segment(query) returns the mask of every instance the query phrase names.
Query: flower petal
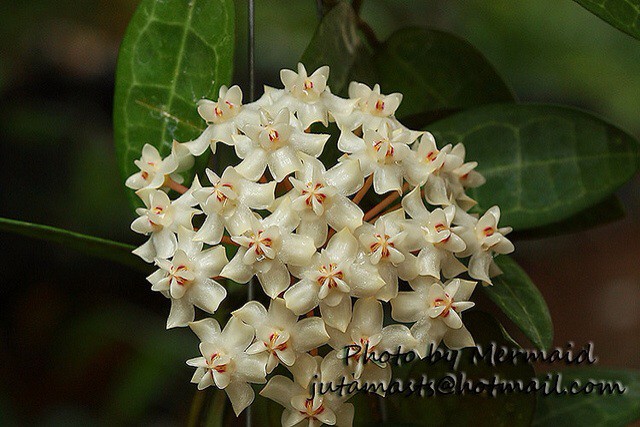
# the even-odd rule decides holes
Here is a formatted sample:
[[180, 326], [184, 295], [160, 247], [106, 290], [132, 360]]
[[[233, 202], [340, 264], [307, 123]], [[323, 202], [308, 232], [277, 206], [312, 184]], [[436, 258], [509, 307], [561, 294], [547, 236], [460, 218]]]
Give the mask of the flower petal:
[[276, 259], [277, 260], [270, 261], [271, 267], [267, 272], [258, 272], [257, 276], [265, 293], [272, 299], [277, 297], [280, 293], [285, 291], [290, 286], [290, 275], [284, 263]]
[[284, 298], [288, 309], [299, 315], [305, 314], [318, 305], [319, 300], [318, 296], [319, 286], [317, 283], [304, 279], [289, 288], [284, 294]]
[[320, 317], [310, 317], [297, 322], [292, 332], [294, 346], [296, 351], [304, 353], [327, 343], [329, 339], [329, 336], [326, 330], [324, 322]]

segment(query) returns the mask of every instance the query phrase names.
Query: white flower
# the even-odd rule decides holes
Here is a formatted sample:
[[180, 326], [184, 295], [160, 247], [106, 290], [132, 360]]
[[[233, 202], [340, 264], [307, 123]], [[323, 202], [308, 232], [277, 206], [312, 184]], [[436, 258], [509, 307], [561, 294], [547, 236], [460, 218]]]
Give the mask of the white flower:
[[466, 154], [464, 144], [459, 143], [452, 149], [451, 154], [459, 158], [463, 163], [462, 165], [448, 173], [449, 179], [448, 180], [452, 195], [456, 202], [456, 204], [466, 211], [478, 203], [466, 194], [465, 189], [470, 188], [476, 188], [484, 184], [486, 180], [480, 173], [475, 170], [478, 164], [477, 162], [468, 162], [464, 163]]
[[217, 102], [205, 99], [198, 101], [198, 112], [203, 119], [207, 122], [207, 127], [203, 133], [196, 139], [184, 144], [192, 154], [198, 156], [204, 153], [209, 146], [214, 154], [218, 140], [228, 145], [233, 145], [232, 136], [238, 133], [237, 129], [239, 124], [247, 122], [255, 118], [256, 113], [242, 106], [242, 92], [238, 85], [228, 88], [222, 85], [219, 90], [219, 97]]
[[354, 410], [353, 404], [344, 402], [351, 396], [347, 395], [340, 396], [336, 393], [327, 393], [322, 395], [318, 393], [311, 394], [312, 381], [326, 383], [337, 380], [346, 374], [341, 362], [336, 358], [335, 352], [330, 352], [324, 359], [319, 356], [313, 357], [304, 353], [290, 369], [294, 377], [294, 381], [284, 376], [278, 375], [271, 378], [260, 394], [280, 404], [285, 408], [281, 418], [283, 426], [292, 427], [318, 427], [322, 425], [334, 425], [338, 427], [349, 427], [353, 426]]
[[443, 339], [447, 348], [458, 349], [475, 345], [470, 333], [463, 324], [460, 316], [461, 312], [474, 306], [473, 302], [467, 301], [475, 288], [476, 282], [459, 279], [450, 280], [444, 287], [441, 283], [434, 279], [421, 277], [410, 283], [414, 291], [404, 292], [399, 292], [398, 297], [391, 301], [393, 319], [400, 322], [416, 322], [411, 329], [413, 336], [419, 341], [418, 354], [422, 357], [426, 357], [426, 353], [431, 343], [435, 348]]
[[135, 210], [139, 216], [131, 225], [131, 229], [137, 233], [152, 236], [147, 242], [132, 252], [148, 262], [152, 262], [156, 258], [162, 258], [167, 259], [172, 257], [177, 247], [177, 239], [176, 234], [181, 227], [192, 229], [191, 221], [193, 216], [200, 212], [192, 207], [196, 202], [189, 191], [172, 202], [166, 193], [160, 190], [144, 189], [137, 192], [145, 204], [145, 208], [139, 208]]
[[[415, 186], [424, 186], [431, 175], [435, 175], [439, 176], [441, 172], [449, 172], [454, 170], [462, 165], [463, 159], [453, 153], [451, 144], [447, 145], [440, 150], [437, 147], [435, 139], [431, 133], [426, 132], [421, 138], [419, 143], [413, 146], [417, 147], [404, 164], [406, 172], [406, 178], [408, 182]], [[432, 182], [430, 186], [439, 185]]]
[[236, 254], [230, 262], [224, 268], [220, 275], [241, 283], [247, 283], [255, 273], [257, 276], [266, 294], [273, 299], [288, 288], [290, 283], [290, 276], [287, 266], [301, 266], [307, 264], [315, 251], [315, 247], [311, 238], [292, 233], [297, 225], [299, 220], [290, 207], [290, 200], [286, 198], [270, 216], [261, 220], [252, 217], [251, 228], [241, 235], [232, 236], [232, 240], [240, 245]]
[[379, 272], [386, 285], [378, 291], [375, 297], [386, 302], [395, 297], [398, 291], [398, 276], [405, 280], [413, 279], [418, 273], [415, 257], [406, 250], [403, 244], [409, 235], [404, 226], [405, 222], [404, 211], [400, 209], [381, 216], [374, 224], [366, 223], [356, 230], [355, 235], [359, 240], [366, 255], [371, 263], [377, 266]]
[[265, 366], [267, 355], [263, 354], [248, 355], [245, 351], [254, 338], [254, 329], [232, 316], [222, 332], [217, 321], [211, 318], [191, 323], [190, 327], [201, 340], [200, 349], [202, 356], [188, 360], [186, 364], [197, 368], [190, 382], [198, 384], [198, 389], [201, 390], [213, 385], [220, 389], [224, 389], [228, 395], [237, 416], [254, 401], [254, 391], [248, 383], [262, 384], [266, 382]]
[[326, 171], [323, 164], [318, 160], [309, 156], [303, 156], [303, 169], [295, 173], [296, 178], [288, 178], [294, 187], [290, 194], [292, 201], [292, 208], [300, 214], [301, 221], [297, 229], [298, 233], [312, 237], [317, 248], [325, 244], [327, 238], [328, 226], [330, 226], [335, 230], [346, 228], [352, 231], [362, 224], [363, 212], [356, 204], [346, 197], [346, 193], [362, 183], [363, 178], [357, 162], [347, 162]]
[[439, 279], [441, 270], [444, 276], [448, 278], [454, 277], [466, 270], [465, 266], [458, 260], [454, 254], [461, 254], [466, 248], [465, 242], [459, 235], [464, 232], [464, 227], [452, 227], [452, 222], [456, 213], [456, 207], [452, 205], [444, 209], [438, 208], [431, 212], [426, 209], [420, 197], [420, 188], [418, 186], [403, 198], [402, 205], [408, 215], [412, 218], [417, 229], [416, 233], [412, 233], [413, 238], [409, 250], [420, 250], [417, 263], [420, 275], [426, 275]]
[[390, 191], [396, 191], [401, 192], [404, 172], [403, 167], [403, 160], [412, 153], [408, 145], [414, 142], [416, 136], [413, 132], [407, 131], [401, 128], [393, 129], [386, 122], [376, 130], [365, 126], [363, 138], [359, 138], [351, 132], [343, 132], [338, 142], [338, 148], [342, 151], [348, 153], [351, 158], [359, 161], [365, 177], [373, 174], [373, 181], [374, 189], [377, 194], [383, 194]]
[[193, 192], [194, 197], [199, 203], [207, 218], [194, 238], [209, 244], [216, 244], [220, 242], [225, 228], [232, 234], [241, 234], [248, 230], [254, 215], [250, 209], [267, 209], [274, 201], [275, 182], [261, 184], [250, 181], [243, 177], [232, 167], [227, 167], [221, 177], [209, 169], [206, 169], [206, 174], [213, 187], [200, 187], [199, 183], [193, 182], [196, 187]]
[[266, 109], [260, 109], [260, 123], [247, 123], [240, 129], [246, 134], [233, 137], [236, 153], [243, 160], [235, 169], [249, 180], [256, 181], [261, 177], [267, 167], [276, 181], [280, 182], [289, 174], [301, 169], [302, 165], [298, 152], [302, 152], [317, 158], [322, 152], [329, 135], [306, 133], [297, 119], [290, 112], [287, 108], [282, 108], [273, 118]]
[[383, 123], [391, 123], [397, 126], [401, 126], [397, 120], [393, 117], [402, 100], [402, 94], [398, 93], [394, 93], [389, 95], [382, 95], [380, 92], [380, 87], [377, 83], [372, 89], [363, 83], [351, 82], [348, 90], [350, 99], [357, 101], [355, 110], [348, 114], [333, 113], [339, 128], [344, 132], [352, 131], [361, 126], [364, 128], [376, 129], [380, 128]]
[[350, 371], [355, 379], [363, 383], [388, 384], [391, 378], [391, 367], [389, 363], [383, 363], [378, 360], [385, 351], [395, 355], [399, 349], [402, 354], [417, 349], [418, 343], [406, 326], [397, 324], [383, 327], [383, 308], [380, 302], [372, 298], [365, 298], [356, 300], [353, 309], [353, 316], [345, 332], [329, 327], [326, 329], [331, 337], [329, 343], [337, 352], [337, 357], [346, 358]]
[[161, 292], [171, 299], [171, 310], [167, 322], [167, 328], [186, 326], [195, 319], [194, 305], [211, 314], [215, 312], [227, 293], [224, 287], [212, 278], [218, 276], [223, 267], [228, 262], [224, 247], [218, 246], [203, 250], [203, 244], [194, 241], [195, 232], [182, 227], [178, 233], [178, 248], [171, 260], [165, 259], [156, 259], [155, 263], [160, 268], [146, 279], [153, 285], [152, 290]]
[[474, 169], [478, 166], [478, 162], [465, 162], [466, 152], [464, 144], [458, 143], [452, 148], [451, 154], [462, 160], [463, 164], [451, 172], [457, 176], [461, 184], [465, 188], [476, 188], [484, 184], [487, 180], [479, 173]]
[[351, 112], [356, 102], [351, 100], [346, 100], [331, 94], [327, 84], [329, 73], [329, 66], [324, 66], [319, 68], [309, 76], [303, 64], [299, 63], [297, 73], [291, 70], [285, 69], [281, 70], [280, 75], [285, 90], [269, 88], [267, 92], [273, 103], [274, 109], [287, 108], [296, 114], [304, 129], [308, 128], [312, 123], [320, 122], [327, 126], [329, 119], [329, 112], [335, 112], [346, 115]]
[[286, 308], [285, 301], [279, 297], [271, 301], [268, 311], [263, 305], [256, 301], [251, 301], [231, 314], [256, 329], [256, 341], [246, 350], [250, 355], [265, 352], [269, 355], [266, 368], [268, 374], [281, 362], [288, 366], [293, 365], [298, 356], [327, 343], [329, 338], [323, 320], [318, 317], [309, 317], [298, 321], [298, 316]]
[[164, 187], [167, 177], [178, 183], [182, 183], [184, 178], [178, 173], [190, 168], [194, 162], [193, 158], [183, 145], [174, 141], [171, 154], [163, 159], [156, 148], [149, 144], [145, 144], [142, 150], [141, 158], [134, 161], [135, 165], [141, 170], [132, 175], [126, 180], [125, 185], [129, 188], [136, 190], [144, 188], [157, 189]]
[[384, 282], [372, 265], [365, 261], [358, 260], [358, 243], [355, 238], [346, 228], [337, 233], [329, 240], [326, 249], [314, 254], [311, 260], [298, 268], [290, 268], [292, 274], [302, 280], [295, 284], [285, 292], [284, 297], [288, 308], [298, 315], [308, 312], [319, 305], [322, 317], [327, 325], [344, 331], [351, 317], [351, 296], [360, 297], [374, 295], [377, 290], [384, 286]]
[[504, 227], [498, 228], [498, 224], [500, 217], [500, 210], [498, 206], [493, 206], [479, 219], [464, 212], [459, 212], [456, 217], [459, 222], [465, 226], [463, 234], [461, 236], [465, 241], [467, 246], [466, 250], [459, 255], [463, 257], [471, 255], [468, 267], [470, 276], [491, 285], [490, 276], [494, 275], [492, 270], [496, 271], [499, 275], [499, 269], [495, 265], [493, 259], [493, 254], [507, 254], [513, 252], [515, 248], [512, 243], [505, 236], [512, 231], [511, 227]]

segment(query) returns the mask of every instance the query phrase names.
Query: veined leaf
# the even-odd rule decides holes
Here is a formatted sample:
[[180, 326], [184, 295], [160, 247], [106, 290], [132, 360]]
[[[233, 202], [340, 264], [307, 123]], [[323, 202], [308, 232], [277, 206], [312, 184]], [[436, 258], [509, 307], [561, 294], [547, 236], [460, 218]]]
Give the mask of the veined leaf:
[[140, 156], [142, 147], [148, 142], [158, 148], [162, 155], [168, 155], [173, 140], [186, 141], [197, 137], [205, 127], [197, 112], [196, 101], [204, 97], [216, 98], [218, 89], [223, 84], [228, 84], [232, 75], [234, 39], [234, 0], [142, 0], [128, 27], [119, 53], [114, 104], [114, 134], [117, 154], [122, 176], [126, 178], [137, 170], [133, 162]]
[[374, 62], [382, 89], [385, 93], [398, 92], [404, 93], [403, 100], [397, 112], [399, 118], [424, 114], [438, 110], [466, 109], [486, 104], [493, 103], [514, 101], [513, 93], [486, 58], [466, 41], [446, 32], [423, 28], [405, 28], [391, 35], [374, 57]]
[[579, 232], [616, 221], [624, 218], [625, 214], [624, 206], [617, 196], [613, 195], [601, 202], [582, 211], [577, 214], [556, 223], [541, 227], [525, 230], [521, 232], [516, 231], [509, 236], [516, 238], [540, 238], [557, 236], [563, 234]]
[[55, 242], [79, 251], [83, 253], [117, 262], [128, 266], [143, 272], [148, 273], [151, 268], [131, 252], [135, 248], [134, 246], [97, 237], [82, 234], [49, 226], [4, 218], [0, 218], [0, 230], [14, 233], [42, 240]]
[[574, 0], [574, 1], [616, 28], [640, 40], [640, 0]]
[[501, 224], [521, 230], [553, 224], [568, 218], [604, 200], [635, 174], [638, 168], [638, 142], [627, 133], [583, 111], [561, 106], [496, 104], [465, 111], [430, 125], [428, 130], [434, 132], [441, 144], [463, 142], [467, 148], [467, 161], [478, 161], [478, 169], [487, 179], [486, 184], [468, 193], [479, 202], [479, 208], [484, 211], [493, 205], [499, 205], [502, 212]]
[[551, 317], [545, 301], [540, 292], [522, 268], [511, 258], [504, 256], [500, 256], [495, 259], [496, 264], [503, 270], [503, 274], [494, 278], [492, 286], [481, 287], [485, 293], [522, 331], [539, 349], [546, 349], [551, 346], [553, 337], [553, 327]]
[[[561, 372], [562, 376], [562, 383], [565, 387], [575, 380], [580, 381], [583, 386], [589, 381], [598, 382], [603, 381], [612, 384], [618, 382], [627, 389], [623, 394], [601, 395], [597, 390], [589, 394], [539, 396], [533, 426], [552, 426], [557, 427], [585, 425], [596, 427], [626, 426], [640, 419], [640, 372], [636, 371], [596, 368], [585, 368], [583, 369], [569, 369]], [[541, 375], [540, 379], [545, 381], [545, 375]]]
[[367, 54], [366, 48], [359, 34], [357, 24], [357, 16], [350, 4], [346, 2], [340, 2], [327, 13], [319, 24], [311, 41], [302, 56], [301, 61], [310, 73], [321, 66], [328, 65], [330, 69], [329, 84], [334, 93], [342, 93], [349, 81], [352, 68], [357, 60], [362, 56]]

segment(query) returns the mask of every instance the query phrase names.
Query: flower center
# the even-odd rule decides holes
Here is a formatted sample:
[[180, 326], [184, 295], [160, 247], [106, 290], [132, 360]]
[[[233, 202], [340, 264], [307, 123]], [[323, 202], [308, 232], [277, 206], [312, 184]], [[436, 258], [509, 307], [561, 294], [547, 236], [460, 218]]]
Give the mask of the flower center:
[[270, 256], [266, 252], [273, 252], [267, 250], [272, 247], [273, 243], [272, 238], [263, 236], [264, 230], [260, 230], [255, 234], [251, 234], [251, 240], [249, 243], [248, 248], [254, 250], [256, 254], [259, 262], [260, 261]]
[[380, 152], [383, 148], [384, 146], [385, 152], [385, 158], [393, 157], [394, 153], [394, 149], [391, 143], [387, 140], [381, 140], [376, 142], [375, 142], [373, 146], [376, 152]]
[[223, 203], [227, 201], [228, 199], [227, 195], [223, 194], [225, 193], [221, 191], [221, 188], [228, 188], [229, 190], [233, 190], [233, 186], [231, 184], [227, 183], [222, 183], [222, 184], [219, 182], [213, 185], [212, 195], [215, 195], [216, 198], [219, 202]]
[[216, 371], [220, 373], [223, 373], [227, 371], [228, 367], [227, 363], [225, 363], [221, 360], [223, 355], [220, 353], [213, 353], [210, 358], [208, 364], [212, 374], [213, 376], [213, 371]]
[[314, 403], [312, 398], [310, 398], [305, 401], [305, 411], [300, 411], [300, 413], [308, 417], [309, 418], [314, 418], [318, 415], [319, 415], [325, 411], [325, 407], [322, 403], [318, 408], [314, 409], [313, 410]]
[[282, 343], [278, 344], [277, 343], [278, 339], [281, 335], [276, 331], [269, 335], [269, 344], [265, 343], [265, 346], [269, 346], [268, 347], [274, 355], [276, 350], [281, 351], [285, 351], [288, 347], [288, 342], [286, 341]]
[[330, 289], [338, 288], [338, 284], [337, 280], [344, 280], [344, 273], [340, 270], [338, 268], [337, 264], [331, 263], [327, 265], [322, 265], [319, 269], [320, 275], [317, 280], [318, 284], [321, 286], [326, 286]]
[[306, 196], [305, 203], [308, 207], [312, 207], [313, 203], [314, 198], [318, 203], [323, 204], [327, 197], [323, 192], [324, 186], [320, 183], [313, 184], [312, 182], [308, 182], [306, 188], [302, 190], [301, 195]]
[[495, 229], [494, 228], [489, 226], [483, 229], [483, 233], [485, 237], [489, 237], [493, 235], [495, 233]]
[[186, 265], [180, 265], [176, 267], [172, 266], [171, 270], [169, 274], [172, 280], [176, 282], [178, 285], [183, 286], [187, 285], [190, 281], [184, 277], [184, 273], [188, 272], [188, 269]]
[[390, 236], [386, 234], [382, 235], [382, 234], [377, 233], [373, 235], [375, 236], [376, 241], [370, 245], [370, 251], [375, 252], [379, 250], [381, 251], [381, 256], [384, 258], [388, 257], [391, 254], [389, 248], [395, 248], [394, 243], [388, 241]]
[[268, 135], [269, 139], [272, 143], [276, 143], [278, 141], [279, 137], [279, 133], [274, 129], [270, 129], [268, 132]]
[[375, 109], [379, 112], [381, 112], [384, 110], [385, 104], [383, 100], [379, 99], [378, 99], [375, 105]]
[[425, 156], [425, 160], [429, 162], [433, 162], [437, 157], [438, 153], [438, 151], [431, 151]]
[[313, 82], [309, 80], [305, 80], [303, 87], [304, 87], [304, 90], [309, 90], [313, 89], [314, 85]]
[[452, 308], [452, 304], [454, 303], [454, 299], [448, 296], [448, 294], [445, 294], [445, 298], [438, 298], [433, 301], [432, 306], [435, 307], [440, 307], [444, 306], [445, 308], [440, 314], [439, 316], [445, 318], [449, 315], [450, 311]]

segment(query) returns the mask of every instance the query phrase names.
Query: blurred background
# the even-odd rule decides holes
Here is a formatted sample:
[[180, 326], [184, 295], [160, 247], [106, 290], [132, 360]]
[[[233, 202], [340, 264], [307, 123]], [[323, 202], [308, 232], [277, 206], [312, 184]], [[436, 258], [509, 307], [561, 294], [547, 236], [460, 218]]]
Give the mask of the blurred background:
[[[183, 423], [195, 390], [189, 383], [191, 371], [183, 361], [197, 355], [197, 341], [187, 330], [163, 330], [170, 305], [160, 294], [151, 292], [143, 275], [116, 264], [90, 258], [62, 247], [0, 232], [0, 425], [19, 423], [50, 425], [77, 423], [88, 425], [101, 423], [170, 425]], [[132, 216], [116, 165], [112, 139], [111, 116], [115, 63], [120, 40], [138, 1], [132, 0], [0, 0], [0, 216], [48, 224], [135, 244], [142, 241], [128, 229]], [[640, 43], [609, 26], [570, 0], [467, 0], [395, 1], [365, 0], [362, 14], [382, 40], [400, 26], [415, 25], [445, 29], [466, 38], [489, 59], [523, 101], [569, 104], [591, 110], [640, 138]], [[516, 256], [540, 288], [553, 314], [556, 344], [593, 342], [602, 366], [640, 368], [640, 182], [637, 178], [618, 192], [628, 212], [627, 219], [586, 232], [540, 240], [517, 241]], [[260, 0], [257, 5], [257, 62], [259, 83], [278, 85], [278, 69], [293, 68], [311, 37], [317, 21], [314, 0]], [[246, 3], [238, 0], [236, 81], [246, 88]], [[480, 301], [482, 308], [492, 307], [490, 301]]]

